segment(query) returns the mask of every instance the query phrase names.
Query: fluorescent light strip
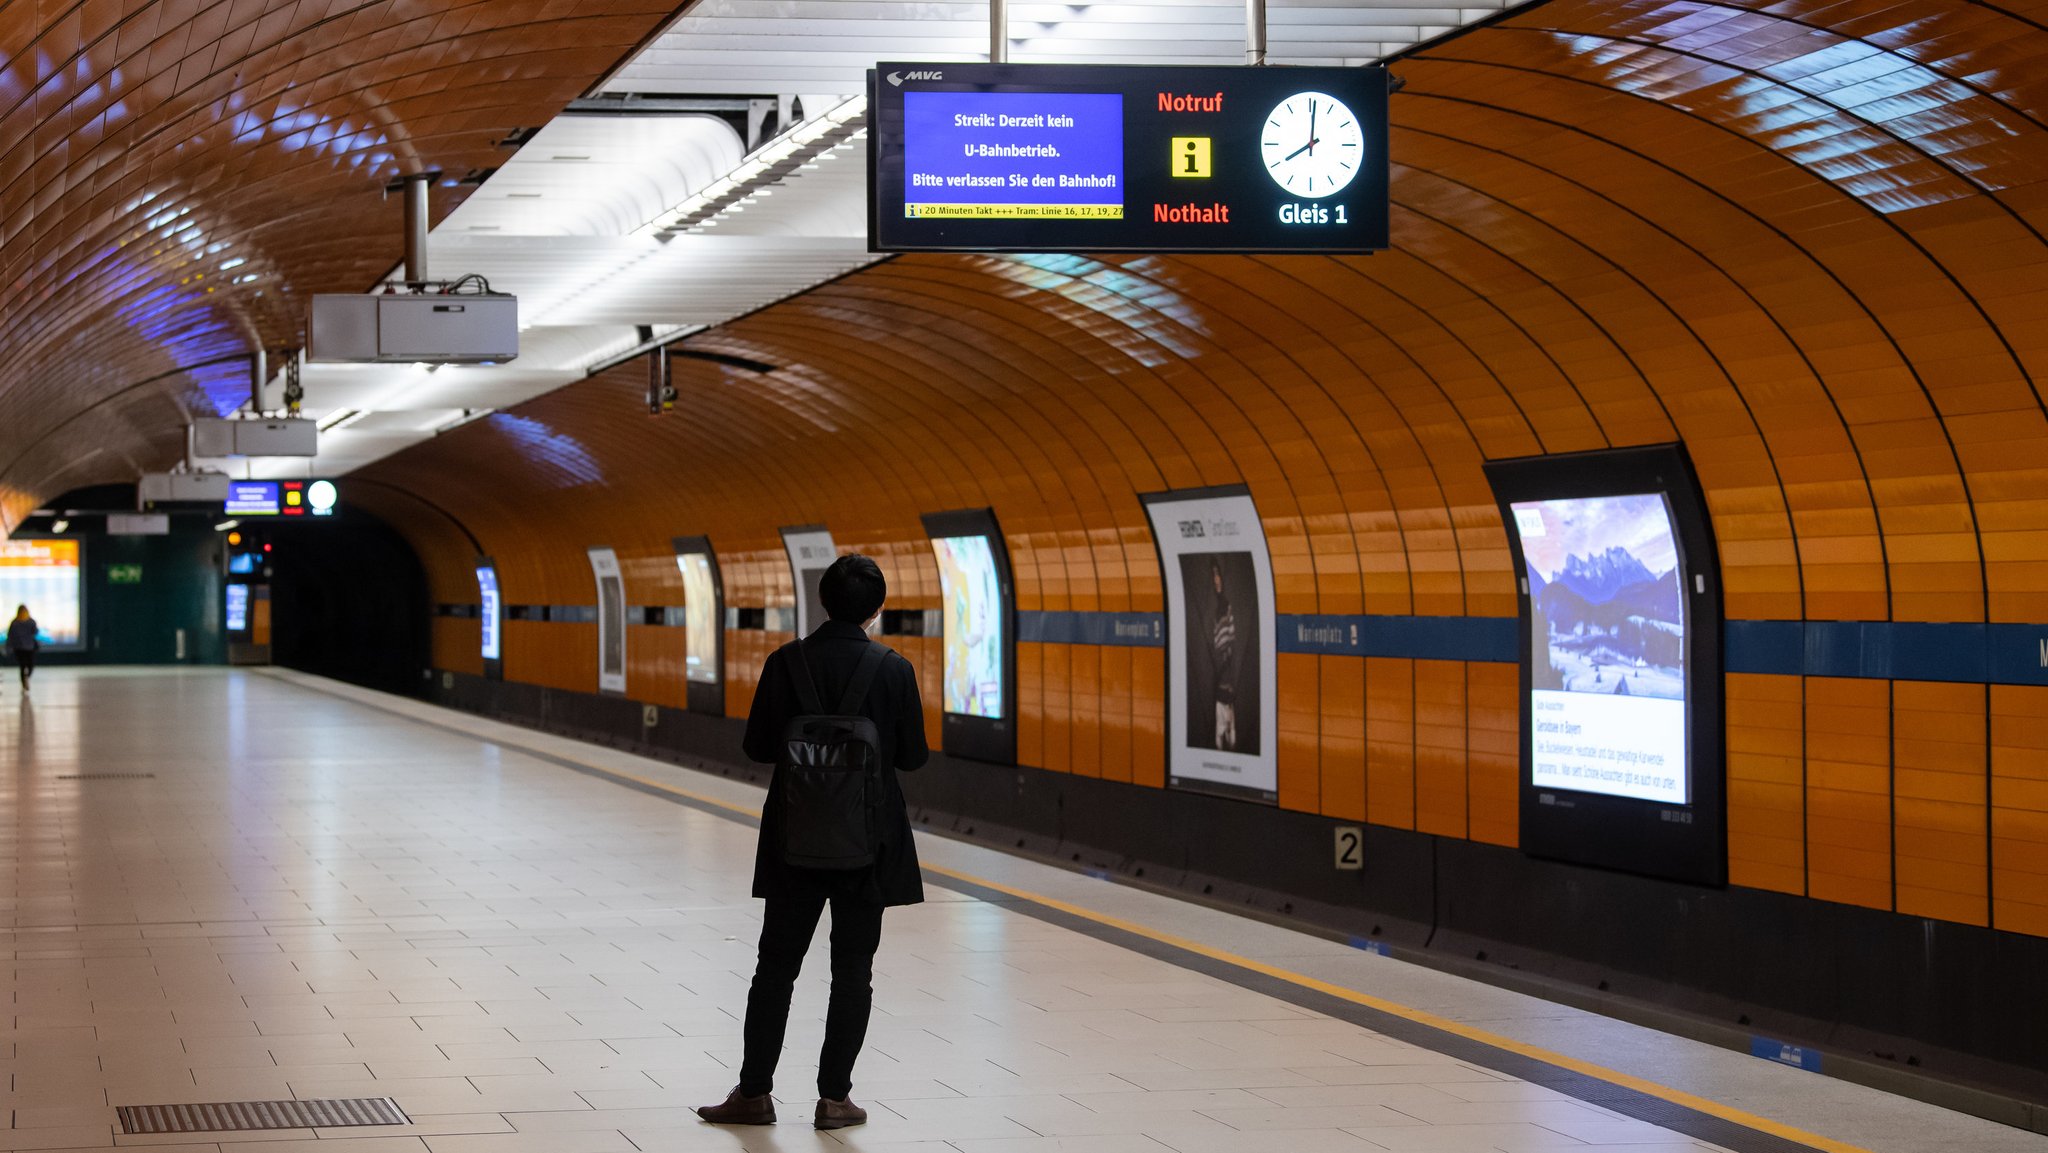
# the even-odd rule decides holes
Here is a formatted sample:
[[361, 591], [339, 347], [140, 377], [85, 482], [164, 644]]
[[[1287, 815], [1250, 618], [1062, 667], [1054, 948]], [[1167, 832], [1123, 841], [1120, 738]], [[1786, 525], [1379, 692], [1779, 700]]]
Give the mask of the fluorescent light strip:
[[432, 431], [432, 435], [441, 435], [467, 424], [494, 414], [498, 410], [491, 408], [482, 408], [465, 411], [463, 415], [436, 427]]
[[764, 145], [730, 173], [706, 186], [670, 211], [667, 223], [643, 226], [639, 231], [664, 239], [705, 224], [723, 213], [745, 209], [741, 202], [863, 134], [867, 113], [865, 97], [852, 97], [823, 115], [804, 122]]

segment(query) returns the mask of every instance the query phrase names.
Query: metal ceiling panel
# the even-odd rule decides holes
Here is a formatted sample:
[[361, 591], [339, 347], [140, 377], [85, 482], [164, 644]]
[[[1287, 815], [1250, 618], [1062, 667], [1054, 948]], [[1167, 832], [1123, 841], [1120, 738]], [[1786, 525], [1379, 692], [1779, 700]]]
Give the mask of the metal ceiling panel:
[[[604, 86], [611, 93], [859, 93], [874, 61], [977, 61], [987, 58], [987, 4], [868, 0], [702, 0]], [[1009, 7], [1010, 60], [1023, 63], [1241, 64], [1245, 62], [1245, 13], [1241, 0], [1118, 0], [1091, 4], [1014, 4]], [[1494, 13], [1508, 4], [1438, 6], [1346, 0], [1291, 0], [1268, 5], [1268, 61], [1275, 65], [1359, 65]]]

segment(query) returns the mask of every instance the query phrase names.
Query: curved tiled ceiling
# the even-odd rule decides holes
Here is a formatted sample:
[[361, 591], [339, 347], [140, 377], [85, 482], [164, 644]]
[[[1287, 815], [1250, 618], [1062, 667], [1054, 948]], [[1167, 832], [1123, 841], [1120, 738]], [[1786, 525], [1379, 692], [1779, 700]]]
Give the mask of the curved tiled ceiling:
[[[398, 174], [435, 169], [453, 179], [504, 158], [496, 142], [515, 129], [543, 124], [653, 33], [676, 7], [672, 0], [153, 0], [33, 3], [0, 3], [0, 362], [0, 526], [12, 526], [40, 498], [94, 482], [123, 481], [178, 458], [187, 417], [233, 408], [247, 395], [249, 350], [298, 345], [308, 293], [365, 290], [401, 253], [399, 208], [380, 192]], [[451, 209], [466, 189], [449, 187], [436, 210]]]
[[[1023, 611], [1161, 611], [1158, 565], [1138, 493], [1241, 481], [1251, 488], [1270, 540], [1279, 613], [1507, 617], [1516, 611], [1510, 561], [1483, 460], [1682, 439], [1699, 469], [1716, 532], [1728, 617], [1740, 621], [2019, 623], [2048, 621], [2048, 180], [2048, 9], [1946, 0], [1855, 6], [1803, 0], [1734, 4], [1554, 0], [1395, 61], [1393, 250], [1370, 258], [918, 256], [891, 260], [688, 340], [682, 371], [680, 411], [657, 421], [640, 414], [644, 367], [630, 364], [373, 465], [347, 490], [413, 535], [442, 602], [474, 601], [473, 553], [491, 553], [511, 604], [589, 604], [588, 545], [619, 550], [632, 604], [674, 605], [682, 595], [669, 537], [709, 533], [736, 607], [791, 603], [777, 526], [816, 521], [883, 562], [901, 607], [934, 606], [936, 575], [919, 514], [990, 504], [1004, 527]], [[1733, 883], [2047, 935], [2048, 805], [2038, 799], [2045, 688], [1955, 675], [1917, 680], [1793, 659], [1726, 678], [1729, 870]], [[1380, 659], [1282, 652], [1278, 669], [1280, 805], [1338, 818], [1513, 843], [1516, 801], [1514, 666], [1496, 660]], [[1051, 769], [1160, 784], [1166, 672], [1159, 651], [1053, 641], [1019, 645], [1019, 759]], [[584, 692], [596, 686], [590, 625], [509, 622], [505, 677]], [[729, 631], [727, 709], [744, 712], [768, 634]], [[437, 664], [480, 672], [472, 621], [437, 622]], [[675, 700], [681, 673], [635, 656], [635, 693]], [[673, 653], [673, 642], [645, 634], [635, 652]], [[892, 637], [932, 667], [930, 641]]]
[[[2021, 12], [1927, 0], [1860, 16], [1817, 2], [1756, 6], [1556, 0], [1395, 63], [1395, 250], [1372, 258], [920, 258], [893, 261], [689, 342], [782, 368], [693, 380], [686, 419], [649, 425], [568, 394], [532, 410], [583, 441], [607, 478], [667, 473], [657, 537], [680, 525], [768, 542], [775, 524], [814, 518], [879, 530], [937, 506], [993, 502], [1027, 549], [1038, 538], [1072, 561], [1071, 535], [1113, 543], [1143, 529], [1135, 494], [1151, 488], [1248, 480], [1301, 581], [1282, 583], [1281, 611], [1366, 611], [1509, 614], [1508, 562], [1481, 459], [1684, 438], [1700, 468], [1717, 521], [1732, 615], [1758, 618], [2016, 620], [2048, 617], [2048, 504], [2039, 499], [2048, 432], [2038, 387], [2048, 354], [2047, 32]], [[495, 500], [524, 505], [523, 454], [482, 429], [393, 463], [387, 475], [434, 487], [457, 462]], [[840, 437], [922, 446], [872, 478], [849, 479], [822, 463]], [[747, 454], [769, 445], [818, 447], [765, 470]]]

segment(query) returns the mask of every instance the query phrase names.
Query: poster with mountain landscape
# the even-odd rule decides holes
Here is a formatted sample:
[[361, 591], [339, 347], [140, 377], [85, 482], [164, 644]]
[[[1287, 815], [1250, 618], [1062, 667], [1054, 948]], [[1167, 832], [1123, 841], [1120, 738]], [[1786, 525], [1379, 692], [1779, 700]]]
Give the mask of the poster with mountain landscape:
[[1662, 494], [1649, 494], [1518, 503], [1513, 507], [1527, 569], [1534, 647], [1532, 686], [1534, 690], [1684, 700], [1684, 600], [1672, 519]]

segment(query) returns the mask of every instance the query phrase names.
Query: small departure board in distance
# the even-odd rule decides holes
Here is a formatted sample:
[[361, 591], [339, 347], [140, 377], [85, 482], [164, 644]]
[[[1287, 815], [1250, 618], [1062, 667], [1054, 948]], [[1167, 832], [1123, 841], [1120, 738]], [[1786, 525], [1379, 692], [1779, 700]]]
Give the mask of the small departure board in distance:
[[870, 247], [875, 251], [1366, 253], [1388, 246], [1387, 74], [1384, 68], [1199, 67], [882, 63], [870, 74]]

